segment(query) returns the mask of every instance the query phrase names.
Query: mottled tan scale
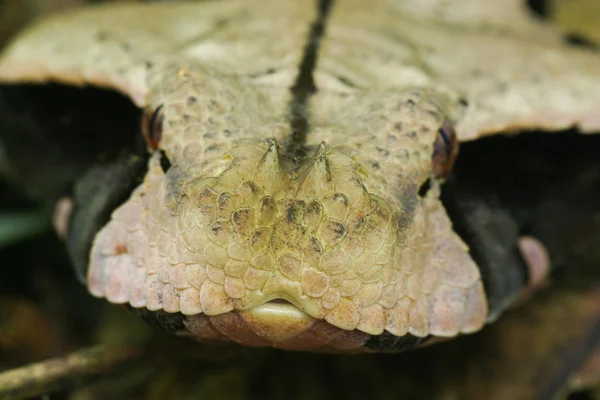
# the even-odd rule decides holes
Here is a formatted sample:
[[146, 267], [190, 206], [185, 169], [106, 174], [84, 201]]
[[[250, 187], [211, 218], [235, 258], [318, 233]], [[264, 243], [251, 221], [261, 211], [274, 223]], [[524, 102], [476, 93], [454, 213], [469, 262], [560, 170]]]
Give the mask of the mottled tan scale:
[[201, 244], [205, 246], [200, 246], [200, 250], [204, 255], [207, 261], [211, 264], [218, 267], [223, 267], [230, 259], [226, 249], [211, 241], [211, 242]]
[[192, 265], [187, 265], [186, 270], [187, 278], [189, 282], [194, 288], [199, 289], [201, 288], [204, 282], [207, 278], [206, 269], [205, 265], [191, 264]]
[[339, 303], [340, 299], [340, 293], [339, 289], [330, 287], [328, 291], [323, 295], [322, 302], [323, 307], [328, 310], [333, 308]]
[[124, 303], [129, 301], [131, 280], [131, 261], [127, 254], [124, 256], [111, 258], [109, 263], [108, 261], [106, 265], [106, 273], [107, 279], [105, 287], [105, 295], [108, 300], [115, 303]]
[[242, 279], [237, 277], [226, 276], [223, 285], [228, 296], [233, 299], [240, 299], [244, 297], [246, 293], [246, 287]]
[[146, 293], [146, 308], [151, 311], [161, 310], [163, 307], [163, 287], [165, 286], [158, 278], [157, 274], [151, 274], [146, 281], [144, 289]]
[[378, 300], [379, 304], [380, 304], [385, 308], [390, 308], [394, 306], [398, 300], [399, 296], [398, 295], [398, 289], [395, 283], [392, 282], [386, 286], [382, 288], [382, 292]]
[[270, 275], [270, 272], [251, 267], [249, 267], [246, 271], [244, 275], [244, 282], [247, 288], [251, 290], [257, 290], [262, 288]]
[[255, 210], [251, 208], [242, 208], [234, 211], [232, 216], [232, 220], [235, 231], [241, 236], [246, 237], [250, 236], [250, 234], [254, 232], [256, 228], [255, 215]]
[[136, 268], [133, 272], [131, 289], [130, 290], [130, 295], [129, 302], [132, 307], [139, 308], [145, 307], [147, 302], [147, 295], [145, 291], [145, 284], [148, 278], [147, 271], [143, 268]]
[[301, 285], [304, 293], [309, 296], [314, 297], [320, 297], [324, 295], [327, 290], [329, 286], [329, 278], [327, 274], [316, 270], [312, 268], [307, 268], [302, 271], [301, 281]]
[[291, 254], [284, 254], [279, 260], [279, 268], [282, 274], [291, 280], [299, 281], [303, 270], [302, 261], [300, 258]]
[[346, 271], [349, 267], [351, 263], [351, 259], [340, 246], [336, 246], [328, 250], [325, 250], [321, 258], [321, 262], [318, 267], [329, 275], [341, 274]]
[[163, 292], [163, 307], [164, 311], [171, 313], [175, 313], [180, 312], [180, 291], [176, 289], [173, 285], [165, 285]]
[[190, 286], [187, 276], [187, 266], [183, 263], [178, 263], [178, 264], [171, 266], [170, 270], [169, 281], [174, 288], [181, 289], [185, 289]]
[[[151, 157], [145, 179], [96, 237], [91, 254], [88, 281], [89, 292], [108, 301], [187, 315], [186, 327], [196, 337], [286, 348], [360, 348], [370, 335], [450, 336], [481, 330], [488, 313], [480, 275], [462, 240], [456, 235], [439, 199], [440, 187], [432, 172], [431, 157], [438, 129], [447, 120], [455, 124], [461, 141], [496, 132], [541, 127], [552, 131], [576, 125], [584, 131], [600, 129], [600, 59], [594, 54], [562, 45], [558, 32], [529, 18], [515, 1], [459, 0], [450, 8], [444, 0], [419, 1], [413, 0], [338, 0], [329, 15], [314, 74], [317, 91], [308, 101], [310, 121], [304, 159], [293, 160], [286, 147], [290, 142], [288, 104], [312, 22], [318, 13], [314, 2], [225, 0], [221, 2], [104, 6], [58, 16], [28, 29], [0, 57], [0, 82], [57, 82], [113, 88], [130, 97], [135, 104], [150, 110], [162, 105], [164, 120], [161, 145], [172, 165], [165, 174], [158, 152]], [[432, 188], [421, 198], [418, 188], [430, 178]], [[292, 304], [270, 302], [280, 298]]]
[[224, 272], [229, 276], [236, 277], [242, 277], [248, 268], [250, 264], [246, 261], [239, 261], [232, 258], [227, 263], [224, 268]]
[[187, 315], [194, 315], [202, 312], [200, 305], [200, 292], [195, 288], [187, 288], [182, 291], [180, 295], [180, 310], [182, 314]]
[[250, 260], [250, 264], [256, 268], [262, 269], [268, 271], [273, 270], [276, 265], [276, 261], [274, 257], [270, 254], [269, 250], [266, 250], [261, 253], [255, 256]]
[[359, 290], [358, 294], [358, 298], [362, 306], [368, 306], [378, 301], [381, 297], [382, 288], [380, 282], [373, 283], [363, 284]]
[[209, 315], [219, 315], [233, 310], [232, 299], [227, 293], [222, 283], [220, 284], [208, 280], [204, 282], [200, 291], [200, 305], [204, 314]]
[[224, 269], [221, 268], [210, 264], [206, 266], [206, 270], [207, 276], [211, 281], [217, 284], [222, 285], [224, 284], [226, 278], [226, 274], [224, 270]]
[[242, 260], [246, 261], [250, 259], [252, 254], [251, 251], [249, 241], [242, 242], [237, 242], [230, 244], [227, 250], [230, 258], [236, 260]]
[[379, 335], [383, 333], [385, 328], [385, 323], [386, 319], [384, 310], [382, 306], [378, 304], [373, 304], [363, 308], [363, 310], [361, 313], [361, 318], [357, 326], [358, 330], [374, 335]]
[[396, 303], [392, 309], [390, 310], [386, 319], [386, 330], [396, 336], [403, 336], [408, 334], [410, 311], [413, 306], [413, 300], [407, 297], [401, 297]]
[[[536, 128], [555, 130], [576, 126], [584, 131], [598, 131], [600, 124], [597, 108], [600, 100], [600, 85], [597, 54], [564, 44], [561, 33], [555, 27], [541, 23], [528, 13], [521, 0], [496, 1], [492, 0], [427, 1], [383, 0], [367, 3], [360, 0], [343, 0], [333, 9], [328, 20], [327, 37], [322, 43], [315, 77], [322, 96], [315, 96], [313, 103], [315, 113], [327, 117], [333, 110], [352, 109], [365, 93], [412, 87], [435, 90], [448, 96], [455, 110], [448, 110], [457, 122], [457, 134], [461, 140], [471, 140], [487, 134]], [[457, 99], [462, 96], [469, 104], [459, 115]], [[387, 138], [379, 142], [381, 148], [389, 149]], [[417, 121], [403, 120], [402, 124], [405, 128]]]
[[335, 326], [347, 330], [356, 329], [358, 323], [361, 317], [360, 309], [360, 305], [358, 304], [358, 300], [353, 300], [347, 297], [342, 297], [335, 307], [329, 310], [325, 314], [325, 320]]
[[345, 225], [340, 221], [331, 218], [327, 218], [321, 225], [317, 232], [317, 236], [321, 239], [320, 241], [325, 248], [329, 248], [341, 242], [345, 238], [347, 231]]

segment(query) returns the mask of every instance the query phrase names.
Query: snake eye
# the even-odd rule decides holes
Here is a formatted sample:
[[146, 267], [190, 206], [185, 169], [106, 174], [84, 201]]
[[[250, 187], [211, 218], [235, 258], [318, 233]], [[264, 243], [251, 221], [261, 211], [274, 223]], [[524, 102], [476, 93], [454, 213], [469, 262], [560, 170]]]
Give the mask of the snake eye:
[[147, 111], [143, 113], [141, 127], [142, 133], [147, 145], [153, 150], [157, 150], [162, 136], [164, 116], [162, 110], [163, 106], [162, 105], [151, 111]]
[[439, 129], [436, 137], [432, 159], [432, 168], [436, 178], [440, 178], [446, 176], [452, 169], [458, 153], [458, 140], [454, 129], [451, 123], [446, 120]]

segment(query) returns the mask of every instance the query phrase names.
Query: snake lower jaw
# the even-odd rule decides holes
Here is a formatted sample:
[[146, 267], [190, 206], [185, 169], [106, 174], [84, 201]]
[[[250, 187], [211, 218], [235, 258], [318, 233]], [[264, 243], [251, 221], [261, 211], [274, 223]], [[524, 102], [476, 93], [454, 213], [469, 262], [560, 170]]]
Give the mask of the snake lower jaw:
[[184, 324], [187, 330], [182, 334], [198, 341], [234, 342], [245, 346], [256, 347], [271, 347], [289, 350], [343, 353], [361, 352], [365, 351], [364, 344], [372, 335], [356, 330], [345, 330], [334, 326], [323, 320], [312, 317], [294, 305], [284, 300], [276, 299], [246, 310], [238, 311], [233, 311], [218, 315], [210, 316], [203, 314], [188, 316]]

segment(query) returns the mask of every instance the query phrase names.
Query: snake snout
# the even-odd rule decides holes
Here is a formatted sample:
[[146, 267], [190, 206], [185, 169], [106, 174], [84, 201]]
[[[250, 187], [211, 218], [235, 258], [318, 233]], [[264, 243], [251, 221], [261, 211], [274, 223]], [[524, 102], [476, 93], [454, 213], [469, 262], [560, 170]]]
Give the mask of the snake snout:
[[88, 284], [91, 293], [113, 302], [184, 315], [187, 330], [200, 339], [222, 338], [252, 345], [307, 349], [326, 345], [336, 348], [361, 347], [368, 337], [382, 335], [426, 337], [431, 334], [445, 337], [479, 329], [485, 319], [486, 307], [479, 275], [458, 237], [450, 232], [446, 215], [439, 212], [434, 189], [424, 198], [418, 198], [416, 188], [404, 190], [406, 202], [386, 195], [381, 186], [354, 155], [343, 147], [315, 146], [313, 155], [296, 164], [290, 162], [275, 141], [260, 141], [235, 147], [182, 185], [173, 171], [164, 174], [157, 158], [153, 159], [146, 180], [127, 203], [118, 209], [96, 239], [92, 252]]

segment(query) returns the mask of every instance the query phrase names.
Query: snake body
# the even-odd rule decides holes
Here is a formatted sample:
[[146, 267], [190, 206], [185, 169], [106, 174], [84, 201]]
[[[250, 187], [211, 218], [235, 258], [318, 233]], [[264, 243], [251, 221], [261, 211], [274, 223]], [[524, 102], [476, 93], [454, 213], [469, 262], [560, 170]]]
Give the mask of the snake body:
[[[97, 7], [47, 20], [22, 34], [0, 58], [0, 80], [7, 82], [46, 82], [92, 85], [119, 90], [145, 111], [145, 130], [151, 155], [143, 181], [97, 234], [90, 252], [87, 285], [93, 295], [168, 319], [178, 315], [178, 332], [200, 340], [227, 340], [253, 346], [348, 351], [398, 350], [436, 338], [476, 332], [491, 318], [480, 272], [461, 237], [454, 230], [440, 199], [439, 146], [452, 125], [462, 141], [501, 131], [540, 127], [555, 129], [576, 125], [586, 130], [599, 128], [600, 61], [592, 55], [562, 46], [556, 33], [527, 19], [513, 2], [493, 14], [466, 0], [474, 12], [451, 37], [446, 32], [457, 29], [453, 12], [437, 14], [409, 2], [380, 1], [368, 6], [362, 1], [345, 0], [333, 5], [263, 0], [197, 4], [162, 4]], [[511, 34], [481, 33], [481, 22], [490, 23], [502, 32], [509, 20]], [[432, 11], [444, 5], [433, 1]]]

